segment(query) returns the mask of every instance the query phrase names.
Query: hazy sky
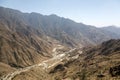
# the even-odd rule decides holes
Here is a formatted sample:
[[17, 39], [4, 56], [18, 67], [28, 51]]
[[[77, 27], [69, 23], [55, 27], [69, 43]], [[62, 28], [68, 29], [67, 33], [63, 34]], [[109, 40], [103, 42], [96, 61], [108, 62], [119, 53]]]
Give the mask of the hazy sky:
[[0, 6], [8, 7], [10, 8], [17, 9], [23, 12], [37, 12], [45, 15], [56, 14], [59, 16], [69, 18], [77, 22], [81, 22], [90, 25], [94, 25], [98, 27], [112, 25], [120, 26], [120, 0], [0, 0]]

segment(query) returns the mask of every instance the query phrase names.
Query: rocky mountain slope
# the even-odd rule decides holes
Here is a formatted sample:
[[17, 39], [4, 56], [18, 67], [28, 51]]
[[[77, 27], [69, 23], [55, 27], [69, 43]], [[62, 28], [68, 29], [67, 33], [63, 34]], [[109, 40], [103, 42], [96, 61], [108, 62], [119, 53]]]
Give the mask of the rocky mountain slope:
[[[7, 8], [0, 7], [0, 68], [1, 68], [0, 72], [0, 76], [2, 76], [10, 72], [16, 71], [19, 69], [27, 67], [33, 68], [32, 65], [38, 64], [45, 60], [49, 60], [55, 56], [63, 53], [68, 51], [69, 53], [69, 50], [76, 47], [79, 50], [79, 48], [98, 44], [102, 43], [104, 41], [114, 38], [118, 38], [119, 35], [114, 33], [97, 28], [93, 26], [87, 25], [81, 23], [77, 23], [69, 19], [68, 19], [54, 15], [48, 15], [50, 16], [43, 15], [36, 13], [23, 13], [17, 10], [15, 10]], [[74, 63], [72, 62], [77, 61], [75, 64], [78, 65], [77, 63], [79, 62], [79, 57], [77, 60], [76, 58], [81, 52], [82, 51], [77, 51], [75, 50], [72, 55], [68, 55], [72, 57], [70, 59], [65, 57], [65, 59], [62, 64], [61, 66], [61, 64], [57, 67], [58, 69], [57, 71], [53, 68], [50, 74], [46, 74], [46, 75], [51, 77], [51, 74], [56, 74], [52, 76], [54, 78], [58, 76], [56, 76], [59, 72], [59, 66], [63, 68], [69, 72], [65, 72], [69, 74], [63, 77], [60, 77], [60, 79], [66, 77], [73, 76], [74, 72], [72, 75], [71, 72], [73, 70], [76, 66], [78, 71], [78, 66], [73, 65]], [[90, 55], [90, 59], [91, 58], [96, 55], [99, 55], [99, 53], [96, 54], [96, 52], [92, 54], [92, 52], [88, 55], [86, 51], [87, 57], [81, 54], [82, 58], [81, 59], [85, 58], [86, 60]], [[28, 74], [30, 75], [34, 74], [34, 70], [33, 73]], [[71, 68], [67, 68], [65, 67], [69, 67], [70, 64]], [[57, 53], [53, 54], [55, 50], [56, 52]], [[119, 51], [119, 48], [115, 49]], [[113, 50], [112, 54], [115, 51]], [[98, 48], [98, 49], [102, 51], [102, 50]], [[103, 54], [107, 54], [107, 52], [105, 53]], [[109, 48], [110, 46], [106, 47]], [[97, 47], [96, 50], [94, 51], [97, 51]], [[77, 53], [79, 54], [73, 54]], [[116, 46], [111, 46], [114, 47]]]
[[103, 80], [119, 80], [120, 78], [120, 67], [117, 68], [118, 65], [119, 67], [120, 63], [120, 39], [115, 40], [114, 39], [104, 42], [101, 44], [95, 47], [88, 49], [84, 52], [86, 54], [84, 55], [88, 55], [83, 59], [87, 62], [86, 67], [87, 71], [86, 73], [91, 80], [94, 79], [99, 79], [101, 78]]
[[114, 39], [120, 39], [120, 28], [115, 26], [107, 26], [109, 27], [105, 27], [99, 28], [105, 32], [103, 33], [105, 33], [112, 36]]
[[[88, 49], [83, 49], [83, 52], [81, 53], [78, 52], [81, 51], [77, 49], [73, 49], [69, 51], [68, 50], [66, 57], [64, 53], [62, 54], [60, 54], [61, 58], [62, 59], [56, 60], [54, 60], [54, 63], [50, 62], [53, 60], [47, 60], [49, 61], [45, 63], [48, 64], [52, 64], [56, 63], [56, 64], [51, 67], [44, 67], [47, 69], [43, 69], [40, 67], [34, 67], [26, 71], [16, 75], [17, 76], [12, 77], [13, 80], [21, 80], [26, 79], [33, 80], [44, 80], [42, 79], [49, 80], [83, 80], [119, 80], [120, 78], [120, 45], [120, 40], [112, 40], [114, 39], [107, 41], [97, 46], [92, 47]], [[80, 55], [78, 56], [76, 58], [76, 55]], [[58, 55], [56, 56], [57, 58], [58, 56]], [[59, 62], [57, 63], [55, 62]], [[117, 44], [119, 45], [116, 45]]]
[[104, 41], [108, 40], [114, 37], [116, 37], [115, 35], [111, 36], [111, 34], [109, 34], [105, 33], [102, 29], [101, 31], [100, 29], [93, 26], [87, 25], [81, 23], [77, 23], [69, 19], [68, 19], [54, 15], [49, 15], [49, 16], [38, 14], [40, 13], [23, 13], [19, 11], [11, 9], [1, 7], [0, 10], [1, 14], [0, 12], [1, 19], [7, 21], [5, 20], [9, 20], [8, 23], [11, 19], [11, 22], [15, 21], [15, 24], [19, 23], [23, 23], [28, 26], [35, 29], [39, 30], [41, 33], [58, 40], [59, 41], [70, 46], [75, 47], [77, 45], [82, 45], [84, 46], [92, 44], [93, 45], [99, 42], [100, 43]]
[[[79, 58], [66, 64], [64, 67], [66, 67], [67, 64], [67, 71], [62, 78], [65, 78], [66, 80], [70, 78], [71, 78], [70, 80], [98, 80], [119, 80], [120, 78], [120, 39], [117, 40], [113, 39], [108, 41], [102, 43], [102, 44], [92, 47], [88, 49], [87, 47], [87, 49], [83, 49], [83, 53], [79, 56]], [[55, 73], [53, 73], [55, 77], [57, 73], [58, 74], [60, 75], [60, 72], [59, 71]], [[61, 78], [59, 75], [57, 78]]]
[[53, 45], [52, 44], [52, 38], [50, 42], [39, 30], [29, 27], [29, 25], [27, 25], [18, 18], [18, 20], [16, 15], [14, 14], [17, 12], [12, 12], [12, 11], [8, 9], [9, 10], [3, 9], [5, 8], [0, 8], [0, 62], [6, 63], [7, 64], [13, 67], [23, 67], [27, 66], [40, 62], [45, 56], [50, 57], [51, 54], [50, 53], [52, 49]]
[[115, 26], [110, 26], [106, 27], [101, 28], [107, 31], [109, 31], [116, 34], [120, 35], [120, 28]]

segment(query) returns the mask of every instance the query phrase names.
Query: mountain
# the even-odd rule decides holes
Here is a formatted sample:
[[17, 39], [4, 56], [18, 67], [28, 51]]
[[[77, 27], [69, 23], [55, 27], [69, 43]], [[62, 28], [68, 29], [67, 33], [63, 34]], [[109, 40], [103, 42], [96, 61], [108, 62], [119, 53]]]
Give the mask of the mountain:
[[[120, 78], [120, 39], [111, 39], [111, 40], [103, 42], [103, 43], [96, 46], [93, 46], [89, 48], [85, 48], [84, 47], [83, 52], [84, 53], [80, 54], [79, 58], [75, 59], [76, 60], [71, 60], [66, 63], [65, 63], [60, 67], [59, 68], [59, 69], [54, 68], [56, 71], [52, 73], [50, 73], [52, 77], [54, 77], [56, 79], [62, 79], [69, 80], [67, 79], [80, 80], [111, 80], [109, 79], [114, 80], [119, 80]], [[62, 68], [66, 68], [62, 70], [61, 70]], [[62, 75], [63, 74], [65, 75]]]
[[[49, 59], [55, 61], [59, 61], [62, 55], [62, 57], [65, 55], [70, 56], [66, 54], [73, 53], [75, 53], [72, 55], [76, 55], [76, 53], [80, 54], [81, 52], [78, 51], [77, 53], [76, 48], [79, 50], [79, 48], [92, 46], [95, 45], [96, 45], [113, 38], [118, 38], [119, 35], [115, 33], [109, 32], [111, 31], [107, 31], [94, 27], [95, 26], [86, 25], [82, 23], [77, 23], [69, 19], [64, 18], [53, 14], [54, 15], [44, 15], [37, 13], [23, 13], [17, 10], [15, 10], [7, 8], [0, 7], [0, 68], [2, 69], [0, 73], [0, 77], [1, 76], [4, 74], [6, 74], [12, 71], [16, 71], [15, 74], [19, 74], [17, 73], [17, 69], [19, 73], [20, 70], [18, 69], [22, 69], [23, 71], [28, 70], [34, 67], [38, 66], [39, 63], [43, 62], [43, 64], [41, 65], [45, 66], [48, 64], [44, 62], [44, 60], [48, 60], [49, 62]], [[54, 60], [57, 55], [58, 60]], [[71, 58], [73, 59], [77, 57], [75, 56]], [[65, 59], [68, 59], [66, 56], [65, 57]], [[72, 50], [73, 48], [73, 52]]]
[[[11, 78], [14, 80], [33, 80], [33, 79], [36, 80], [44, 79], [47, 80], [63, 80], [61, 79], [68, 80], [111, 80], [119, 80], [120, 76], [120, 39], [111, 39], [111, 40], [103, 42], [103, 43], [96, 46], [93, 46], [89, 48], [84, 48], [82, 51], [84, 52], [80, 54], [78, 54], [78, 49], [70, 53], [79, 55], [79, 57], [75, 58], [74, 57], [76, 57], [69, 54], [70, 56], [63, 59], [62, 61], [55, 65], [50, 68], [46, 68], [45, 71], [40, 67], [34, 67], [28, 71], [22, 72], [19, 74]], [[71, 55], [72, 57], [70, 57]]]
[[120, 35], [120, 28], [115, 26], [107, 26], [109, 27], [105, 27], [101, 28], [107, 31], [109, 31], [118, 35]]
[[93, 74], [94, 76], [94, 78], [96, 74], [97, 75], [96, 77], [101, 78], [104, 80], [115, 79], [115, 80], [119, 79], [120, 73], [120, 56], [119, 58], [120, 54], [120, 39], [111, 39], [111, 40], [103, 42], [103, 43], [99, 45], [88, 49], [84, 52], [86, 56], [85, 56], [84, 60], [88, 63], [85, 65], [89, 66], [88, 69], [87, 73], [88, 72], [92, 72], [90, 73], [94, 72], [92, 75], [90, 75], [91, 76], [92, 76], [91, 79], [93, 76], [92, 77]]
[[23, 13], [17, 10], [15, 10], [7, 8], [0, 7], [0, 34], [1, 32], [0, 39], [1, 39], [0, 42], [1, 43], [0, 50], [1, 50], [0, 57], [1, 55], [0, 61], [4, 63], [8, 64], [12, 66], [19, 66], [19, 67], [30, 65], [34, 63], [39, 62], [40, 58], [38, 55], [48, 56], [52, 55], [48, 53], [51, 53], [53, 47], [57, 40], [58, 43], [68, 47], [80, 47], [94, 45], [98, 44], [102, 42], [110, 39], [114, 37], [105, 33], [101, 30], [100, 29], [93, 26], [87, 25], [81, 23], [77, 23], [73, 21], [72, 20], [57, 16], [58, 15], [49, 15], [49, 16], [38, 14], [40, 13]]
[[112, 36], [106, 33], [102, 30], [100, 30], [100, 29], [93, 26], [87, 25], [81, 23], [77, 23], [69, 19], [68, 19], [54, 15], [49, 15], [49, 16], [38, 14], [40, 13], [23, 13], [19, 11], [11, 9], [6, 8], [2, 8], [1, 6], [1, 18], [5, 19], [9, 20], [7, 19], [13, 19], [10, 21], [13, 21], [17, 23], [21, 22], [30, 27], [38, 30], [43, 34], [44, 34], [61, 42], [62, 43], [63, 43], [69, 46], [75, 47], [76, 45], [80, 45], [85, 46], [98, 44], [98, 42], [100, 43], [104, 41], [108, 40], [114, 37], [116, 35]]
[[87, 48], [89, 49], [85, 51], [88, 51], [84, 53], [88, 53], [86, 54], [91, 55], [92, 58], [95, 54], [95, 56], [100, 55], [105, 55], [106, 56], [111, 55], [118, 54], [120, 50], [120, 39], [112, 39], [107, 41], [106, 41], [101, 44], [91, 48]]
[[[99, 42], [100, 44], [103, 40], [104, 41], [112, 38], [110, 37], [112, 36], [105, 34], [97, 28], [93, 26], [86, 25], [81, 23], [77, 23], [69, 19], [64, 18], [56, 16], [57, 15], [43, 16], [36, 13], [31, 13], [29, 17], [27, 18], [30, 18], [26, 21], [30, 22], [30, 25], [35, 26], [33, 27], [38, 28], [42, 30], [45, 34], [62, 42], [63, 43], [71, 44], [71, 42], [74, 42], [74, 44], [76, 44], [75, 42], [79, 43], [79, 45], [84, 45], [82, 46], [90, 45], [94, 45]], [[36, 23], [33, 22], [36, 21]], [[38, 25], [33, 25], [36, 24]], [[68, 40], [67, 38], [68, 36]], [[73, 47], [73, 44], [72, 45]]]
[[39, 62], [45, 58], [42, 56], [48, 56], [52, 55], [50, 53], [53, 46], [52, 45], [52, 39], [51, 42], [44, 38], [45, 37], [39, 30], [29, 27], [30, 26], [26, 24], [22, 21], [20, 17], [15, 15], [20, 14], [18, 11], [15, 11], [10, 9], [0, 8], [0, 62], [6, 63], [7, 64], [13, 67], [23, 67], [31, 65]]

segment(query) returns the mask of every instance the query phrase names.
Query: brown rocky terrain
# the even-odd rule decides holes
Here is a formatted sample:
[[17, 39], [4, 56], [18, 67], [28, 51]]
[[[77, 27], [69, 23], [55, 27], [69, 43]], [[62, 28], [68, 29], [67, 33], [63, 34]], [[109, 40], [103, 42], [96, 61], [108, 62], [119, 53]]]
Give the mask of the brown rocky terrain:
[[[54, 15], [48, 15], [50, 16], [43, 15], [36, 13], [23, 13], [17, 10], [15, 10], [7, 8], [0, 7], [0, 80], [63, 80], [88, 80], [97, 80], [101, 79], [106, 80], [114, 79], [119, 80], [119, 67], [120, 59], [119, 55], [120, 51], [120, 40], [115, 40], [111, 38], [119, 38], [120, 34], [112, 33], [111, 31], [107, 31], [97, 28], [93, 26], [87, 25], [81, 23], [77, 23], [69, 19], [64, 18]], [[96, 47], [88, 47], [94, 45]], [[83, 48], [83, 47], [87, 47], [88, 48]], [[111, 39], [113, 40], [108, 40]]]
[[[64, 67], [66, 69], [61, 71], [59, 70], [58, 70], [52, 73], [50, 73], [51, 75], [57, 78], [57, 79], [54, 79], [56, 80], [58, 79], [59, 80], [65, 79], [66, 80], [119, 80], [120, 78], [120, 42], [119, 38], [118, 40], [111, 39], [113, 40], [111, 40], [104, 42], [101, 44], [97, 46], [85, 49], [83, 49], [83, 53], [81, 54], [80, 55], [78, 59], [71, 61], [69, 61], [62, 66], [61, 67], [60, 69]], [[55, 67], [54, 69], [56, 69]]]
[[[97, 46], [87, 49], [82, 49], [84, 50], [83, 53], [77, 53], [80, 51], [78, 50], [73, 50], [69, 52], [69, 55], [64, 56], [59, 59], [63, 59], [58, 63], [48, 68], [44, 69], [43, 69], [40, 67], [34, 67], [24, 72], [22, 72], [11, 79], [16, 80], [27, 80], [25, 79], [34, 80], [54, 80], [119, 80], [120, 78], [120, 49], [118, 49], [120, 45], [119, 46], [120, 40], [111, 40], [104, 42]], [[45, 63], [51, 64], [53, 64], [56, 62], [54, 58], [54, 63], [52, 60], [47, 60], [49, 61]], [[74, 57], [78, 54], [79, 54], [79, 57]], [[106, 53], [107, 50], [107, 55]], [[111, 48], [112, 46], [112, 50]], [[50, 62], [52, 61], [52, 63]]]
[[18, 28], [22, 30], [19, 30], [15, 29], [15, 31], [9, 28], [7, 24], [5, 24], [2, 22], [0, 22], [1, 23], [0, 26], [0, 34], [1, 32], [0, 37], [0, 61], [4, 63], [8, 64], [14, 67], [22, 67], [26, 66], [31, 65], [40, 61], [41, 59], [42, 61], [42, 56], [50, 56], [50, 53], [49, 55], [51, 48], [52, 50], [52, 45], [46, 41], [45, 41], [39, 36], [38, 36], [33, 32], [31, 31], [35, 31], [30, 29], [28, 31], [27, 26], [21, 27], [24, 25], [22, 24], [18, 26], [22, 26]]

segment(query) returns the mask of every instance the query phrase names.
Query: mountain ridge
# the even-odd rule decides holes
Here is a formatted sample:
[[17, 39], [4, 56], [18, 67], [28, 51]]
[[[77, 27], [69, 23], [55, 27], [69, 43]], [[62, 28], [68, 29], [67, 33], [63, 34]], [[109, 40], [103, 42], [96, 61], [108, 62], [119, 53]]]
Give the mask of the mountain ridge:
[[[51, 59], [55, 55], [68, 55], [68, 57], [74, 56], [75, 57], [69, 58], [73, 60], [73, 61], [69, 61], [69, 60], [68, 58], [65, 58], [65, 61], [68, 60], [65, 64], [67, 68], [70, 62], [70, 67], [78, 67], [79, 58], [76, 60], [75, 65], [71, 65], [72, 64], [74, 64], [74, 58], [76, 59], [76, 55], [81, 55], [80, 60], [84, 58], [89, 60], [89, 57], [92, 64], [93, 64], [91, 59], [98, 60], [98, 62], [101, 57], [98, 52], [105, 54], [101, 56], [107, 55], [107, 53], [103, 51], [113, 52], [111, 47], [105, 43], [110, 42], [113, 48], [113, 50], [115, 46], [115, 50], [119, 50], [119, 43], [116, 48], [115, 44], [116, 40], [112, 40], [113, 44], [108, 40], [112, 39], [116, 39], [120, 38], [120, 35], [116, 33], [106, 29], [96, 28], [95, 26], [87, 25], [86, 25], [82, 23], [76, 23], [76, 22], [66, 18], [60, 17], [56, 15], [43, 15], [38, 13], [32, 12], [34, 13], [23, 13], [17, 10], [6, 8], [0, 7], [0, 64], [0, 68], [4, 69], [0, 72], [0, 76], [4, 75], [2, 73], [6, 74], [17, 69], [25, 68], [42, 62], [42, 61]], [[99, 46], [92, 48], [94, 49], [86, 50], [89, 52], [84, 54], [81, 53], [81, 49], [85, 47], [89, 49], [89, 47], [94, 46], [99, 44], [102, 44], [98, 47]], [[67, 53], [65, 54], [61, 54], [68, 51], [74, 49], [74, 48], [78, 50], [73, 52], [72, 51], [71, 55]], [[63, 64], [61, 64], [57, 67], [59, 73], [59, 67], [63, 67], [60, 69], [65, 69]], [[89, 65], [89, 61], [87, 65], [85, 60], [86, 63], [84, 63], [80, 66], [84, 66]], [[107, 50], [106, 51], [106, 46], [107, 46]], [[5, 66], [5, 69], [2, 68]], [[102, 59], [104, 60], [104, 56]], [[107, 42], [103, 42], [106, 41], [108, 41]], [[47, 66], [44, 64], [43, 64], [43, 65]]]
[[[95, 45], [103, 42], [104, 41], [108, 40], [116, 36], [104, 33], [104, 31], [100, 30], [97, 28], [93, 26], [86, 25], [81, 23], [77, 23], [69, 19], [68, 19], [54, 15], [46, 16], [42, 15], [38, 13], [23, 13], [17, 10], [6, 8], [0, 7], [0, 29], [1, 36], [0, 34], [2, 41], [1, 39], [1, 44], [3, 44], [3, 43], [8, 46], [9, 45], [7, 53], [12, 53], [11, 57], [11, 59], [14, 55], [13, 61], [12, 63], [17, 66], [16, 62], [17, 58], [21, 61], [22, 58], [25, 58], [20, 55], [19, 57], [18, 54], [22, 53], [22, 55], [24, 51], [28, 53], [27, 55], [31, 55], [30, 53], [32, 52], [32, 57], [36, 55], [37, 57], [37, 53], [41, 53], [41, 55], [50, 55], [48, 56], [52, 55], [50, 54], [55, 43], [58, 42], [58, 44], [61, 44], [67, 47], [81, 47]], [[6, 60], [10, 58], [7, 57], [5, 61], [4, 61], [3, 54], [5, 58], [6, 56], [4, 55], [6, 50], [1, 46], [1, 51], [2, 51], [1, 55], [1, 59], [0, 61], [3, 60], [2, 62], [3, 62], [10, 64], [11, 64], [10, 60]], [[34, 63], [34, 59], [32, 60], [33, 59], [29, 57], [28, 59], [32, 59], [30, 60], [30, 64], [32, 61], [32, 65]], [[23, 46], [27, 49], [25, 50], [21, 47], [19, 46]], [[20, 66], [24, 64], [25, 66], [25, 63], [23, 60], [23, 62]], [[36, 53], [36, 54], [33, 53], [34, 49]], [[22, 50], [20, 51], [16, 51], [16, 49], [17, 48], [17, 50]], [[16, 46], [18, 46], [20, 47], [18, 49]], [[28, 65], [29, 63], [28, 61], [26, 64]], [[33, 50], [31, 51], [31, 46]], [[14, 44], [14, 45], [12, 44], [13, 42]], [[26, 57], [25, 60], [27, 57], [26, 55]], [[16, 55], [17, 57], [15, 57]], [[12, 49], [12, 52], [11, 51]]]
[[109, 26], [101, 28], [101, 29], [107, 30], [105, 31], [109, 31], [115, 34], [120, 35], [120, 28], [115, 26]]

